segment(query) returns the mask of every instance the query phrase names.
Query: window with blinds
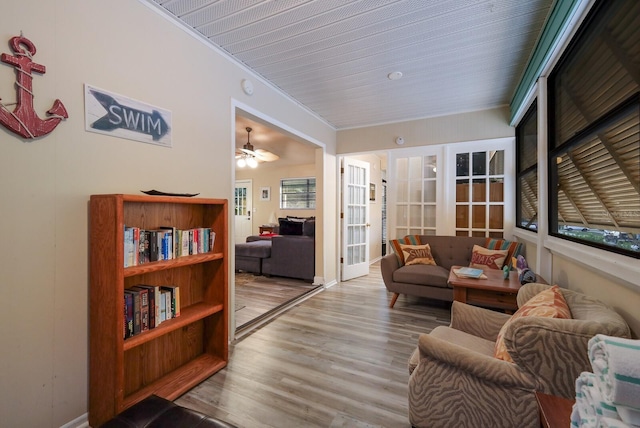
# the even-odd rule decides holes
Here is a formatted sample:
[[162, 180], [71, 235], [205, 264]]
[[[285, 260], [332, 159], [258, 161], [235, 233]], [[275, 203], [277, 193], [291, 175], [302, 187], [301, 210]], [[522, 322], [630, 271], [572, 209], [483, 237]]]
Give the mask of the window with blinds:
[[537, 232], [538, 214], [538, 176], [537, 153], [538, 125], [537, 103], [535, 100], [534, 102], [516, 128], [516, 227], [522, 228]]
[[640, 1], [599, 1], [593, 8], [565, 53], [549, 78], [549, 178], [550, 234], [614, 252], [640, 258], [640, 56]]
[[316, 178], [288, 178], [286, 179], [281, 179], [280, 190], [280, 209], [315, 209], [316, 199]]

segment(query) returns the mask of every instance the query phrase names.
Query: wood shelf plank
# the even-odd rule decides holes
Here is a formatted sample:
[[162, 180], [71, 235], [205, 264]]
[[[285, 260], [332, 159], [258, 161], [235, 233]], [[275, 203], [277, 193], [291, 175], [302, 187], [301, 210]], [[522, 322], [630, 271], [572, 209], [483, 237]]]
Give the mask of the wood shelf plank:
[[172, 269], [201, 263], [221, 259], [225, 256], [221, 253], [209, 253], [211, 252], [181, 257], [169, 260], [146, 263], [141, 265], [124, 268], [124, 277], [130, 277], [155, 272], [168, 269]]
[[215, 373], [223, 368], [227, 365], [226, 361], [218, 357], [208, 354], [204, 354], [197, 358], [166, 375], [147, 386], [125, 397], [123, 403], [123, 410], [140, 401], [149, 395], [154, 394], [169, 400], [174, 400]]
[[184, 309], [179, 317], [165, 321], [155, 328], [144, 332], [124, 340], [123, 350], [126, 351], [134, 348], [180, 328], [219, 312], [224, 309], [224, 305], [220, 304], [216, 305], [210, 305], [203, 303], [200, 303], [190, 306]]

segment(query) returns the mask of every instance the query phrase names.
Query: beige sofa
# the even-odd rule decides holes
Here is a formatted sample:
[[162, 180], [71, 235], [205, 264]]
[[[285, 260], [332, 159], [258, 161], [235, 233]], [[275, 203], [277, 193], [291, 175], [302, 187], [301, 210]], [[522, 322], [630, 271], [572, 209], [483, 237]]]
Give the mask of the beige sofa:
[[422, 243], [428, 243], [437, 266], [429, 265], [417, 265], [401, 266], [395, 254], [388, 254], [381, 259], [381, 272], [385, 286], [390, 292], [394, 293], [390, 306], [394, 306], [399, 294], [411, 295], [447, 301], [453, 301], [453, 289], [447, 282], [451, 266], [468, 266], [471, 260], [473, 245], [483, 246], [486, 241], [486, 237], [438, 236], [424, 235], [419, 237]]
[[[572, 319], [560, 319], [526, 316], [512, 321], [505, 331], [504, 339], [507, 350], [514, 363], [494, 358], [494, 349], [498, 332], [511, 316], [453, 301], [450, 327], [438, 326], [429, 334], [420, 335], [417, 348], [409, 362], [409, 415], [413, 427], [540, 427], [534, 390], [571, 399], [575, 397], [575, 380], [582, 371], [592, 371], [588, 356], [588, 340], [597, 334], [622, 337], [630, 337], [629, 327], [620, 315], [602, 302], [571, 290], [560, 289], [571, 312]], [[530, 282], [518, 291], [518, 306], [522, 305], [539, 292], [551, 286]]]

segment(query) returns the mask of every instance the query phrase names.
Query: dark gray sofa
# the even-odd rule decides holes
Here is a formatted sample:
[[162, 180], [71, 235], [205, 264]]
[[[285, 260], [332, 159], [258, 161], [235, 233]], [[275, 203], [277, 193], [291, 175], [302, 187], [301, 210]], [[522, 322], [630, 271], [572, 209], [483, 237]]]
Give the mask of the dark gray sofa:
[[[236, 244], [236, 270], [253, 273], [259, 275], [270, 275], [301, 279], [306, 281], [313, 282], [315, 273], [315, 219], [300, 219], [294, 220], [280, 219], [280, 233], [301, 233], [293, 235], [279, 235], [267, 237], [259, 236], [248, 236], [245, 243]], [[292, 226], [288, 223], [297, 223]]]
[[484, 246], [486, 237], [434, 236], [424, 235], [420, 237], [420, 242], [430, 244], [432, 255], [437, 265], [417, 265], [401, 266], [395, 254], [388, 254], [381, 259], [381, 272], [385, 286], [390, 292], [395, 293], [389, 307], [393, 307], [399, 295], [404, 294], [447, 301], [453, 301], [453, 289], [447, 282], [451, 266], [468, 266], [470, 262], [474, 245]]
[[302, 279], [309, 282], [313, 282], [315, 273], [315, 241], [314, 237], [307, 236], [285, 235], [272, 237], [271, 257], [263, 259], [262, 264], [262, 274]]

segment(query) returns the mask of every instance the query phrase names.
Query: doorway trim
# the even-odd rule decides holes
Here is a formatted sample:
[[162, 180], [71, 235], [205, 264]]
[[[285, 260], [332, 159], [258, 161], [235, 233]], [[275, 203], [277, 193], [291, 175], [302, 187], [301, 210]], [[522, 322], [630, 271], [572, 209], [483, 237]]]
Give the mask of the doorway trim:
[[[235, 165], [235, 150], [236, 145], [235, 130], [236, 119], [238, 110], [263, 121], [312, 144], [322, 151], [321, 180], [323, 187], [326, 180], [325, 173], [326, 151], [326, 145], [320, 141], [238, 100], [232, 97], [230, 104], [230, 149], [231, 157], [228, 161]], [[316, 259], [315, 266], [323, 272], [315, 271], [314, 284], [324, 284], [322, 288], [327, 286], [324, 282], [324, 259], [323, 246], [329, 237], [325, 236], [325, 229], [321, 226], [324, 220], [329, 213], [325, 201], [325, 192], [322, 192], [322, 201], [316, 201], [316, 206], [320, 206], [320, 210], [316, 208], [316, 216], [319, 220], [320, 227], [316, 229], [316, 242]], [[229, 239], [229, 247], [228, 252], [230, 256], [229, 289], [229, 308], [235, 308], [235, 244], [234, 239]], [[229, 340], [233, 341], [236, 337], [236, 322], [234, 313], [230, 311], [229, 326]], [[236, 174], [235, 167], [231, 169], [231, 187], [228, 194], [234, 195], [235, 190]], [[231, 224], [230, 236], [235, 238], [235, 225]], [[233, 215], [233, 206], [229, 205], [229, 216]], [[316, 158], [316, 171], [318, 171], [317, 164], [318, 155]]]

